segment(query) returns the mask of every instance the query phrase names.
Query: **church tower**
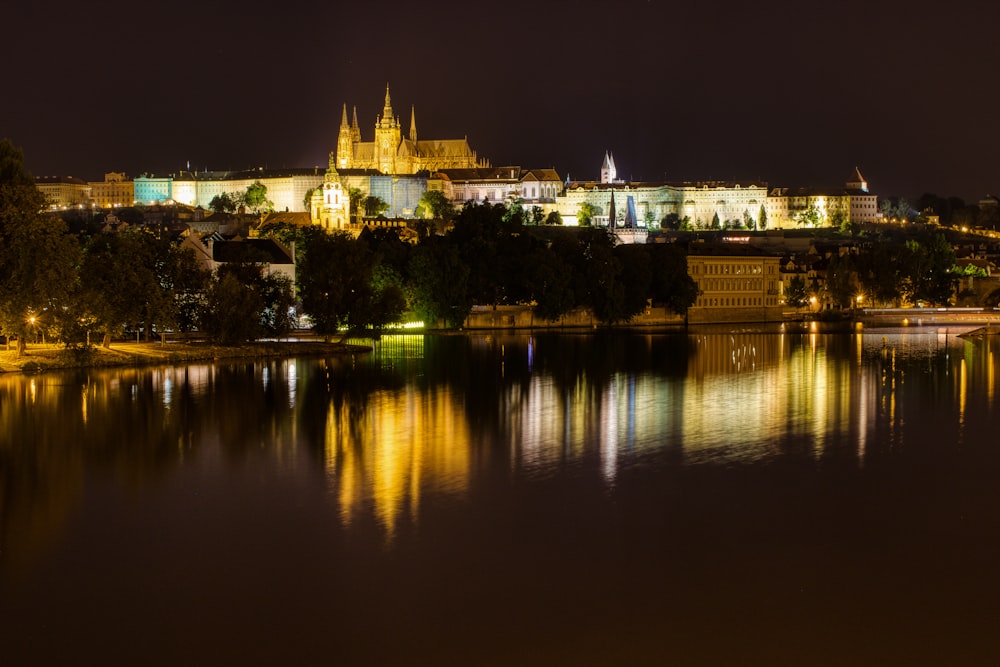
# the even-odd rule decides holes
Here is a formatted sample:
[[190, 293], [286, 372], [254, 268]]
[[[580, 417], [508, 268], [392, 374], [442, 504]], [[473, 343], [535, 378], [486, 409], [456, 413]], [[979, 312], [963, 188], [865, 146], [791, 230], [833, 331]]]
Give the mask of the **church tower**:
[[375, 130], [375, 148], [378, 170], [386, 174], [396, 173], [395, 159], [402, 139], [401, 134], [401, 126], [392, 109], [389, 88], [387, 83], [384, 107], [381, 117], [376, 121]]
[[411, 104], [411, 117], [410, 124], [409, 137], [410, 141], [415, 142], [417, 141], [417, 133], [415, 119], [415, 107]]
[[859, 190], [866, 193], [868, 192], [868, 184], [861, 173], [858, 167], [855, 167], [854, 173], [852, 175], [850, 180], [846, 184], [847, 189], [855, 190]]
[[338, 168], [347, 169], [353, 167], [353, 139], [351, 127], [348, 124], [346, 102], [343, 108], [341, 125], [339, 129], [337, 145], [336, 162]]
[[[332, 152], [329, 158], [329, 163], [322, 186], [314, 189], [310, 205], [310, 216], [312, 224], [317, 225], [328, 231], [345, 229], [348, 225], [350, 213], [350, 200], [348, 194], [345, 190], [335, 166], [336, 160]], [[345, 122], [346, 120], [346, 106], [345, 108]]]
[[601, 168], [601, 183], [615, 183], [617, 180], [617, 173], [613, 157], [610, 152], [606, 152], [605, 158]]

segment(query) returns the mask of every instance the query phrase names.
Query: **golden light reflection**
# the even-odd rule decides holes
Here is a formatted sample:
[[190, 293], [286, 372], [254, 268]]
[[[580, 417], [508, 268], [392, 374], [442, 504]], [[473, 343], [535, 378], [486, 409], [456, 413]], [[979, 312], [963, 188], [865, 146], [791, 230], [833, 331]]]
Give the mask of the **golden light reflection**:
[[425, 487], [447, 494], [463, 494], [467, 490], [470, 460], [470, 438], [462, 406], [447, 388], [422, 393], [410, 384], [405, 390], [376, 392], [369, 396], [364, 409], [348, 402], [336, 407], [331, 405], [327, 418], [325, 447], [327, 476], [340, 508], [340, 515], [345, 526], [357, 520], [362, 512], [370, 510], [383, 528], [387, 544], [392, 542], [398, 529], [399, 520], [405, 513], [416, 524]]

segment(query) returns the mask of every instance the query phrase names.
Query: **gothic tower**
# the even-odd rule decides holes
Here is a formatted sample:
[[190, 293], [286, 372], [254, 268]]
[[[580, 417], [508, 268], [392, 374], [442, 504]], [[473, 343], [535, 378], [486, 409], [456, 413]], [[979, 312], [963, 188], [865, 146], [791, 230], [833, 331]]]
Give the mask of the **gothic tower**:
[[337, 167], [344, 169], [351, 168], [353, 161], [353, 139], [351, 127], [348, 125], [346, 104], [344, 104], [341, 123], [338, 136], [336, 161]]
[[613, 156], [607, 151], [601, 168], [601, 183], [613, 183], [617, 181], [617, 173], [613, 157]]
[[410, 141], [415, 142], [417, 141], [417, 135], [415, 119], [415, 107], [411, 104], [411, 117], [410, 124], [409, 137]]
[[401, 142], [401, 125], [393, 113], [388, 85], [387, 83], [384, 107], [381, 117], [376, 121], [375, 130], [375, 146], [378, 168], [382, 173], [391, 174], [396, 173], [395, 159]]

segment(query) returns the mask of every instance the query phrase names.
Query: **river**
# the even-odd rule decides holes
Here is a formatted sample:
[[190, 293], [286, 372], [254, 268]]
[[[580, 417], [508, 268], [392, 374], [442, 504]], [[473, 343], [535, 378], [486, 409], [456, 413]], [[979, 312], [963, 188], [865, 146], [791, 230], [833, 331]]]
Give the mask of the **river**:
[[921, 327], [825, 332], [814, 325], [706, 328], [681, 333], [495, 334], [386, 336], [367, 354], [163, 368], [105, 369], [0, 378], [0, 663], [6, 665], [691, 665], [995, 664], [1000, 657], [1000, 442], [997, 437], [998, 337], [964, 340], [965, 328]]

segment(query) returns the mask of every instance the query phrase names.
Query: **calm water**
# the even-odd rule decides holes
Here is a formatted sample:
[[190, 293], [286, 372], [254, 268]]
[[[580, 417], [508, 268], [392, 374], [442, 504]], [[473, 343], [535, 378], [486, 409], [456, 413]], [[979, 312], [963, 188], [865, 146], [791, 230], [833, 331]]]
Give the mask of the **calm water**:
[[371, 353], [340, 358], [0, 377], [0, 665], [304, 664], [314, 665], [830, 665], [997, 664], [1000, 656], [1000, 448], [996, 386], [1000, 340], [964, 341], [959, 330], [923, 328], [842, 333], [699, 330], [685, 334], [387, 337]]

